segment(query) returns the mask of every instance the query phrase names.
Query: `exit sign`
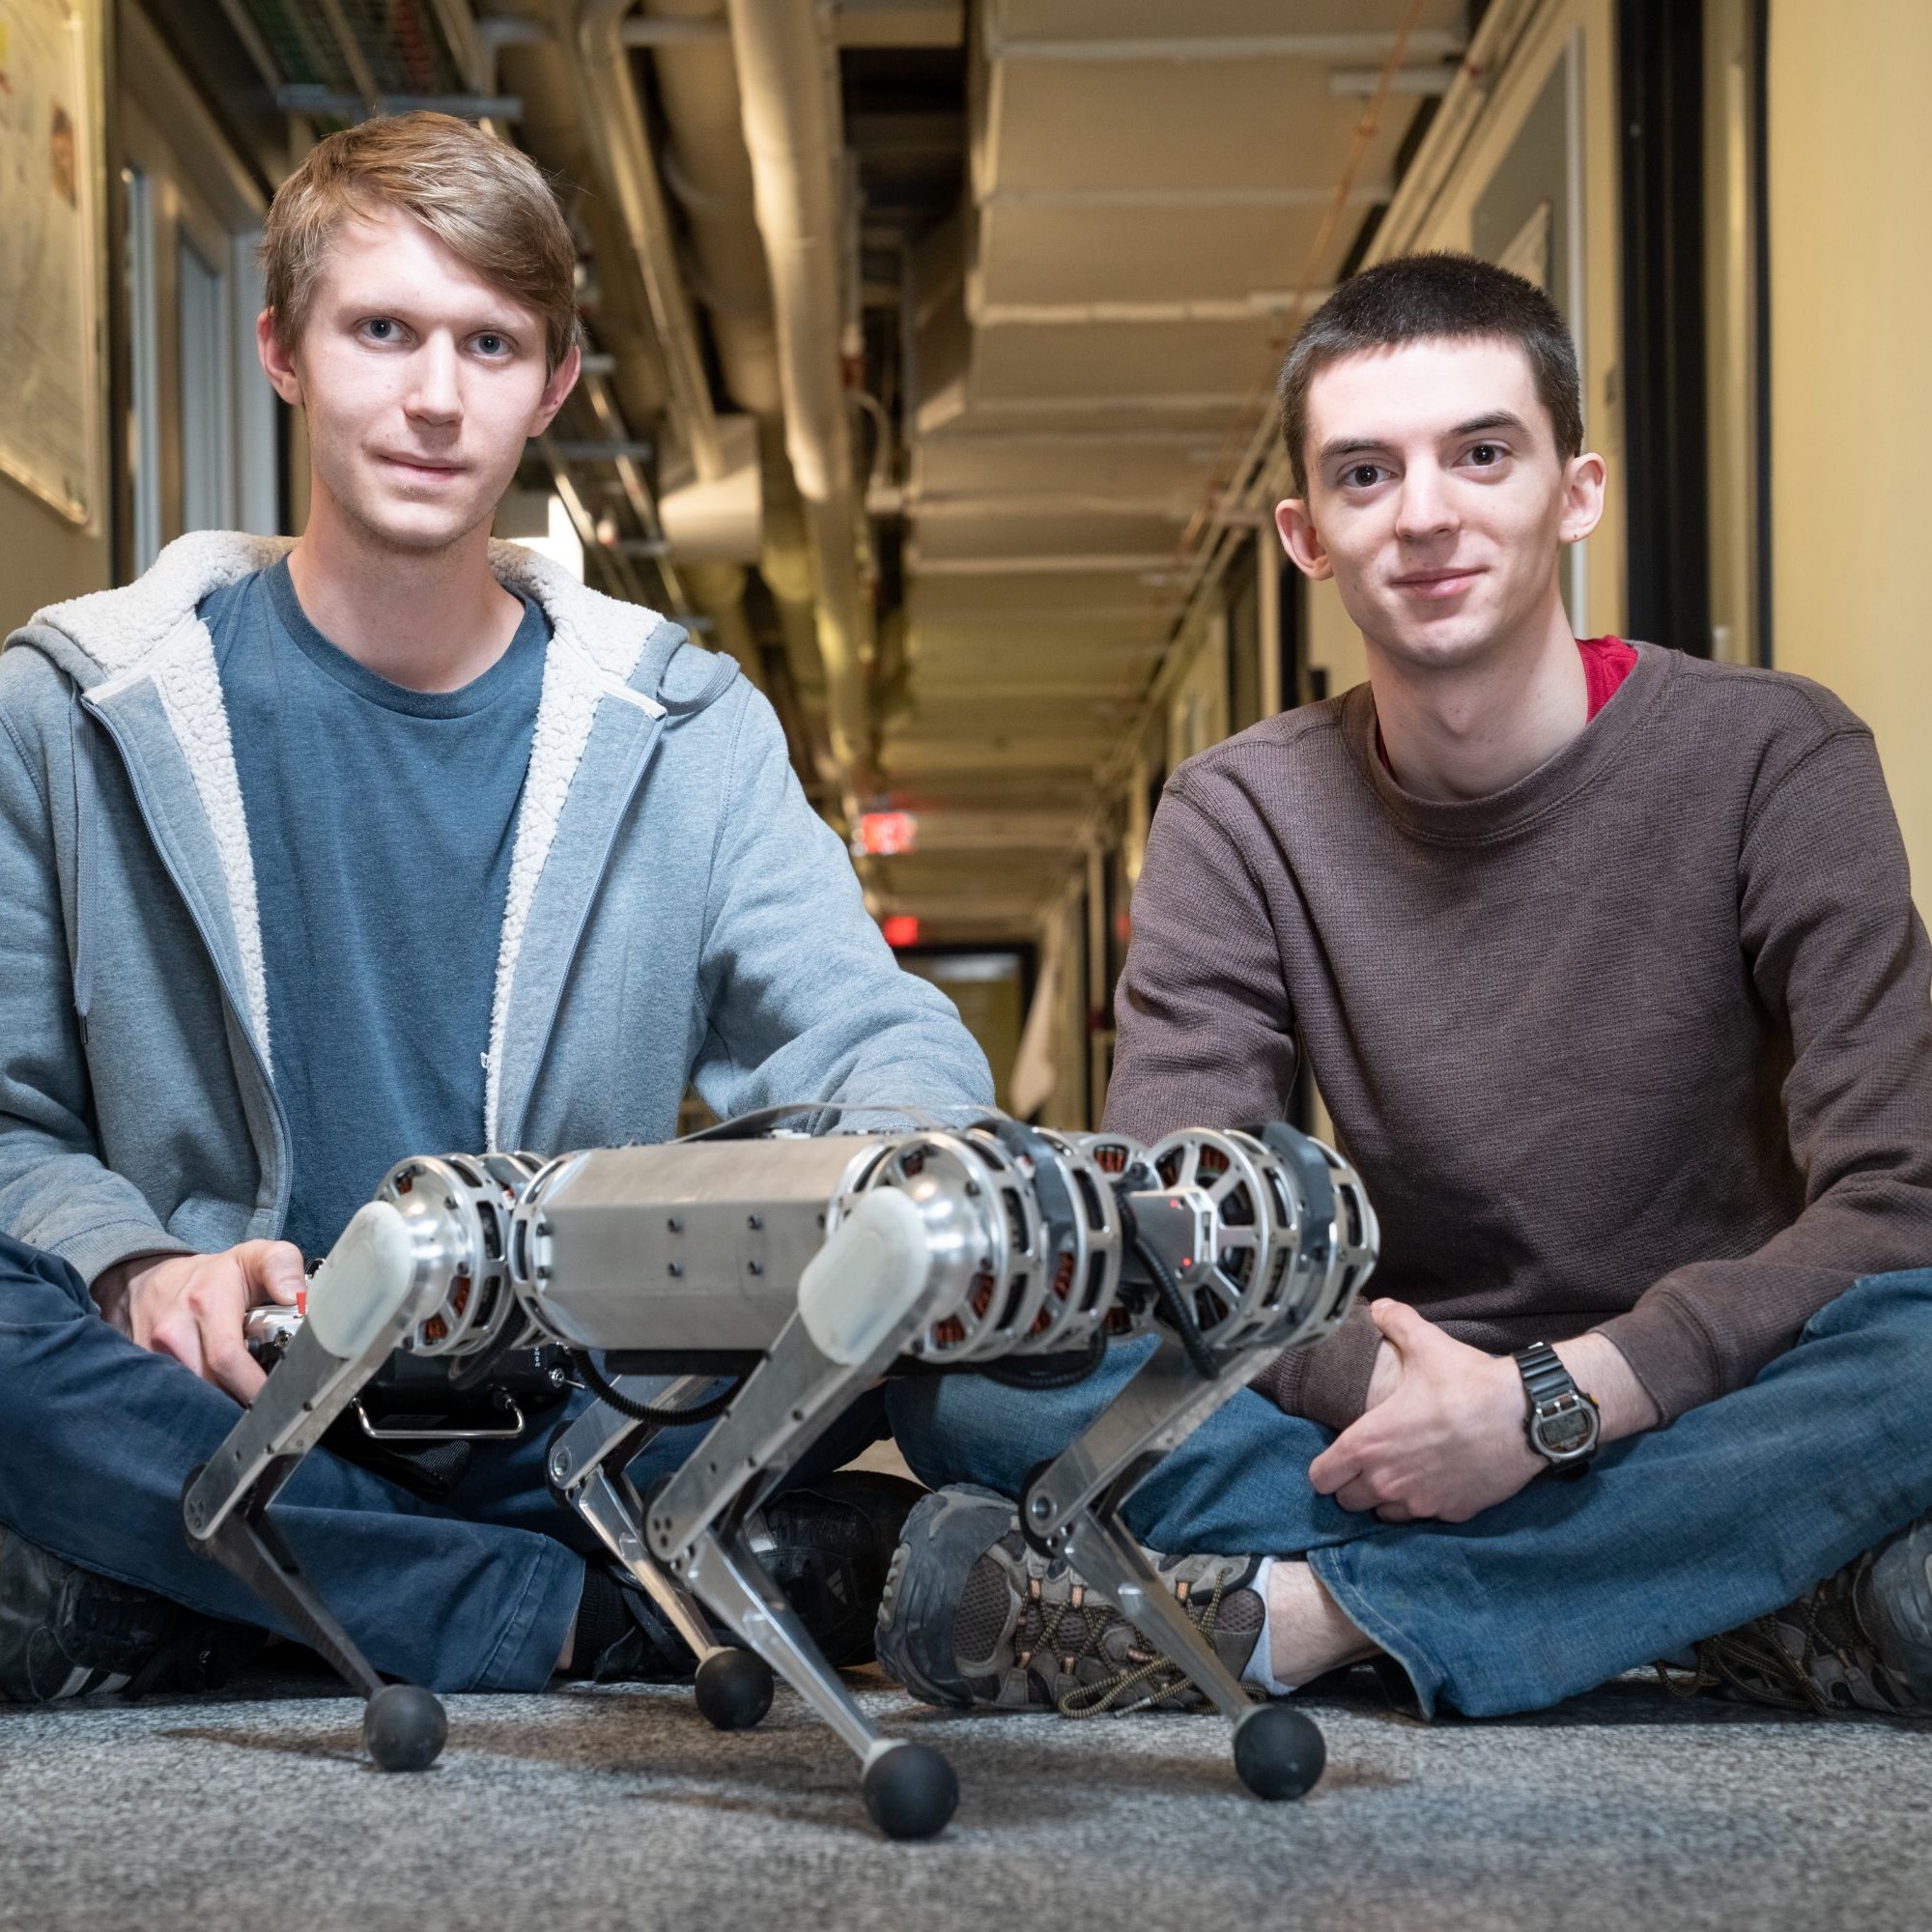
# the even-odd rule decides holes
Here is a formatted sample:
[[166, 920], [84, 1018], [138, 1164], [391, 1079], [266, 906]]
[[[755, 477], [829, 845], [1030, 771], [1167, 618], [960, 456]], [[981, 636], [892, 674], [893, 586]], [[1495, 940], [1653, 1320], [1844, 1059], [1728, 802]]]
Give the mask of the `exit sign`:
[[918, 821], [913, 813], [900, 810], [876, 810], [862, 813], [857, 820], [852, 838], [853, 854], [860, 857], [895, 857], [912, 853], [917, 848]]

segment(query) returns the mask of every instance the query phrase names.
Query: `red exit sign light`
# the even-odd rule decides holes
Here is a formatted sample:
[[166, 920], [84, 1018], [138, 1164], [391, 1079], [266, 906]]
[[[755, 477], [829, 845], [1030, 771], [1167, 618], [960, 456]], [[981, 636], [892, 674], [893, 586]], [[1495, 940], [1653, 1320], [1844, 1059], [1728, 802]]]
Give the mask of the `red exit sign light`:
[[862, 813], [857, 820], [852, 842], [854, 855], [865, 857], [894, 857], [912, 853], [917, 847], [918, 822], [914, 813], [898, 810], [879, 810]]

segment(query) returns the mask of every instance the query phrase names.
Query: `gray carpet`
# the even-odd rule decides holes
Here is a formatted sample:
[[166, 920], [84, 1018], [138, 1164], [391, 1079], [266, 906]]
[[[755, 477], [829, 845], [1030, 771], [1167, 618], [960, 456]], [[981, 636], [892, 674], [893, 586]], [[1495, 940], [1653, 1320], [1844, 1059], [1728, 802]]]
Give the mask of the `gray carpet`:
[[963, 1802], [945, 1837], [924, 1845], [887, 1844], [867, 1825], [850, 1760], [787, 1690], [756, 1733], [713, 1734], [680, 1690], [597, 1690], [452, 1701], [449, 1747], [428, 1775], [384, 1776], [361, 1761], [358, 1706], [328, 1693], [0, 1711], [0, 1927], [219, 1932], [475, 1932], [486, 1927], [678, 1928], [1008, 1928], [1314, 1926], [1328, 1932], [1731, 1927], [1920, 1932], [1932, 1922], [1932, 1730], [1870, 1719], [1822, 1724], [1702, 1701], [1687, 1705], [1633, 1679], [1534, 1719], [1424, 1726], [1394, 1716], [1365, 1691], [1312, 1706], [1329, 1741], [1328, 1775], [1301, 1803], [1267, 1807], [1237, 1789], [1218, 1722], [1189, 1716], [1087, 1721], [936, 1715], [881, 1689], [863, 1696], [892, 1731], [939, 1745], [959, 1771]]

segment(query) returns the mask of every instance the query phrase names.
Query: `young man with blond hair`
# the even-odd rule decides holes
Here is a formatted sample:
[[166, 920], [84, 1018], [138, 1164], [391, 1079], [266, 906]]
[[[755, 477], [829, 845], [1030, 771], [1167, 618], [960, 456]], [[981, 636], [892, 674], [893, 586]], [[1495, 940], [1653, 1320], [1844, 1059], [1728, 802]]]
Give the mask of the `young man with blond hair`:
[[[311, 511], [297, 543], [203, 532], [173, 543], [138, 582], [38, 612], [0, 656], [0, 1692], [32, 1699], [165, 1672], [265, 1612], [237, 1581], [185, 1549], [178, 1492], [263, 1380], [242, 1341], [249, 1307], [295, 1300], [304, 1273], [396, 1160], [412, 1153], [516, 1147], [550, 1151], [668, 1137], [689, 1082], [723, 1115], [790, 1100], [987, 1102], [985, 1063], [941, 994], [895, 968], [836, 838], [807, 806], [769, 704], [656, 612], [609, 600], [489, 532], [497, 502], [579, 376], [574, 246], [548, 183], [524, 156], [443, 115], [367, 122], [321, 143], [277, 194], [268, 222], [261, 364], [307, 427]], [[483, 1452], [436, 1504], [327, 1454], [310, 1459], [285, 1491], [289, 1535], [380, 1670], [445, 1689], [539, 1687], [561, 1662], [582, 1674], [650, 1674], [675, 1665], [648, 1608], [603, 1572], [542, 1482], [540, 1431], [509, 1451]], [[893, 1500], [874, 1485], [801, 1492], [770, 1512], [781, 1568], [852, 1595]]]
[[[1320, 1346], [1278, 1361], [1167, 1461], [1133, 1498], [1128, 1520], [1161, 1550], [1233, 1667], [1273, 1692], [1374, 1658], [1421, 1706], [1486, 1716], [1539, 1707], [1656, 1659], [1791, 1709], [1932, 1712], [1932, 965], [1871, 734], [1832, 694], [1803, 680], [1611, 639], [1577, 639], [1559, 592], [1559, 557], [1599, 522], [1605, 465], [1586, 447], [1568, 329], [1541, 291], [1489, 264], [1446, 254], [1389, 262], [1350, 281], [1309, 320], [1284, 365], [1281, 420], [1295, 485], [1276, 521], [1294, 564], [1336, 586], [1368, 649], [1367, 684], [1264, 723], [1182, 764], [1167, 782], [1137, 889], [1106, 1125], [1150, 1140], [1198, 1121], [1278, 1117], [1307, 1061], [1381, 1222], [1377, 1296]], [[1132, 1368], [1124, 1359], [1053, 1404], [960, 1383], [895, 1390], [894, 1424], [917, 1473], [963, 1487], [923, 1501], [909, 1520], [881, 1628], [881, 1657], [934, 1701], [1090, 1705], [1141, 1679], [1139, 1638], [1101, 1595], [1026, 1549], [1009, 1498]]]

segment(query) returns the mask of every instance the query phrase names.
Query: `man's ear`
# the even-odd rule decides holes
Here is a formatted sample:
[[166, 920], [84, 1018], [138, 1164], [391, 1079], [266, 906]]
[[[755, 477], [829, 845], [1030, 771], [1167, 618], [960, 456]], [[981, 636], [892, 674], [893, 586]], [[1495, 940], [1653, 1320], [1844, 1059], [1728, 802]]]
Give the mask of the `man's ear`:
[[300, 407], [302, 402], [300, 380], [291, 353], [275, 332], [273, 309], [264, 308], [258, 316], [256, 327], [258, 356], [271, 385], [282, 400], [293, 407]]
[[1275, 512], [1275, 523], [1283, 548], [1296, 567], [1311, 580], [1321, 581], [1331, 578], [1333, 574], [1330, 558], [1314, 522], [1306, 498], [1291, 498], [1278, 503]]
[[1565, 465], [1565, 482], [1558, 534], [1563, 543], [1577, 543], [1587, 537], [1596, 528], [1605, 509], [1606, 471], [1604, 460], [1598, 453], [1585, 451]]
[[534, 413], [528, 435], [534, 438], [547, 429], [577, 384], [581, 373], [582, 356], [580, 347], [574, 343], [549, 376]]

